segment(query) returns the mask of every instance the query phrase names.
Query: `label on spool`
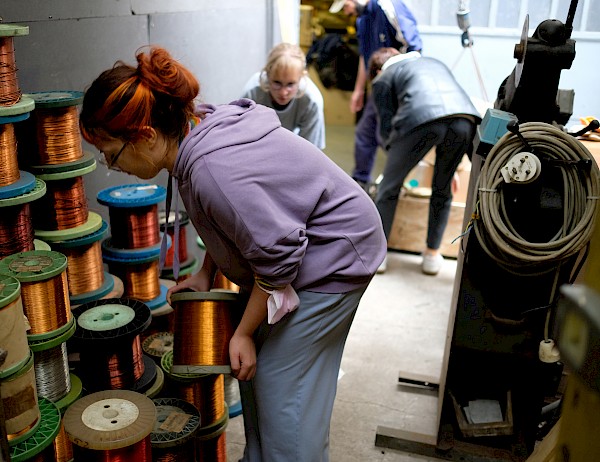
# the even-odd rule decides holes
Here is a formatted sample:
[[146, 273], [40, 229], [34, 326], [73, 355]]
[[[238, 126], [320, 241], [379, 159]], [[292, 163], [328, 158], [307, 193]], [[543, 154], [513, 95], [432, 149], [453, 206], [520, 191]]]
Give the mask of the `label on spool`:
[[157, 413], [154, 428], [151, 434], [151, 441], [153, 448], [165, 448], [177, 446], [183, 444], [196, 434], [200, 426], [200, 414], [197, 408], [193, 405], [185, 400], [174, 398], [158, 398], [153, 400]]
[[7, 257], [0, 261], [0, 272], [11, 275], [18, 279], [21, 283], [26, 282], [34, 282], [46, 280], [58, 275], [65, 271], [67, 266], [67, 257], [63, 254], [53, 251], [34, 250], [14, 254]]

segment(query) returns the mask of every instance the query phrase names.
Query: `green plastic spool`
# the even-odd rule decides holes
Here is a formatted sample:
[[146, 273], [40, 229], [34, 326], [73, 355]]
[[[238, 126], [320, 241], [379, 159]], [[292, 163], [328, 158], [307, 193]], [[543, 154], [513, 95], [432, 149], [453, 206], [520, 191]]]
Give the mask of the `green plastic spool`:
[[163, 371], [161, 367], [156, 367], [156, 377], [154, 382], [149, 389], [144, 392], [145, 396], [150, 398], [154, 398], [162, 391], [164, 384], [165, 377]]
[[70, 377], [71, 389], [67, 395], [54, 403], [59, 410], [60, 414], [64, 414], [64, 413], [68, 407], [81, 397], [83, 391], [83, 387], [81, 379], [76, 375], [70, 372]]
[[58, 90], [56, 91], [36, 92], [26, 95], [30, 97], [35, 101], [36, 108], [48, 109], [51, 108], [59, 108], [80, 105], [83, 101], [84, 92], [66, 90], [64, 91]]
[[199, 378], [205, 377], [210, 374], [190, 373], [175, 373], [171, 372], [173, 364], [173, 350], [165, 352], [165, 353], [161, 358], [161, 367], [167, 376], [168, 377], [176, 381], [186, 383], [190, 383], [195, 381]]
[[60, 274], [66, 270], [67, 266], [67, 258], [64, 254], [54, 251], [34, 250], [17, 253], [9, 256], [0, 261], [0, 273], [12, 275], [22, 283], [26, 283], [37, 282], [49, 279]]
[[34, 239], [34, 249], [37, 250], [43, 250], [50, 251], [51, 249], [50, 245], [47, 243], [38, 239]]
[[24, 36], [29, 34], [29, 27], [24, 25], [14, 24], [7, 23], [3, 24], [0, 23], [0, 37], [5, 37]]
[[21, 195], [4, 199], [0, 199], [0, 207], [7, 207], [12, 206], [19, 205], [31, 202], [40, 198], [45, 195], [46, 191], [46, 185], [44, 181], [40, 179], [36, 178], [34, 188], [30, 191]]
[[[8, 107], [0, 106], [0, 117], [7, 117], [16, 116], [29, 113], [34, 110], [35, 104], [33, 99], [24, 95], [22, 95], [19, 101], [13, 105]], [[0, 23], [0, 28], [2, 25]]]
[[59, 329], [47, 333], [36, 335], [37, 336], [28, 335], [29, 348], [34, 352], [39, 352], [51, 349], [65, 342], [74, 335], [76, 326], [74, 317], [71, 317], [70, 321], [64, 326]]
[[26, 439], [11, 447], [11, 462], [23, 462], [31, 459], [43, 451], [52, 444], [54, 440], [60, 431], [61, 415], [55, 404], [45, 398], [41, 397], [38, 400], [38, 406], [40, 410], [41, 418], [39, 419], [40, 424], [34, 433]]
[[94, 212], [89, 212], [87, 222], [78, 226], [64, 230], [35, 230], [35, 236], [43, 240], [51, 242], [60, 241], [64, 241], [81, 237], [93, 233], [102, 227], [102, 219], [100, 215]]
[[95, 169], [96, 160], [94, 154], [84, 151], [82, 157], [76, 160], [65, 162], [58, 164], [48, 164], [28, 166], [27, 169], [36, 176], [43, 179], [43, 175], [63, 173], [80, 170], [88, 167], [93, 164]]
[[14, 301], [20, 296], [20, 284], [19, 280], [14, 277], [10, 275], [4, 274], [0, 274], [0, 310]]
[[128, 306], [117, 304], [107, 304], [94, 307], [79, 315], [78, 319], [78, 323], [81, 328], [91, 331], [98, 332], [102, 332], [122, 328], [134, 320], [136, 314], [134, 310]]
[[47, 168], [47, 166], [41, 167], [31, 167], [30, 169], [32, 173], [36, 175], [36, 177], [46, 181], [54, 181], [68, 179], [78, 177], [93, 172], [97, 166], [96, 160], [92, 157], [86, 157], [74, 162], [70, 169], [65, 169], [63, 164], [55, 164], [59, 166], [55, 169]]

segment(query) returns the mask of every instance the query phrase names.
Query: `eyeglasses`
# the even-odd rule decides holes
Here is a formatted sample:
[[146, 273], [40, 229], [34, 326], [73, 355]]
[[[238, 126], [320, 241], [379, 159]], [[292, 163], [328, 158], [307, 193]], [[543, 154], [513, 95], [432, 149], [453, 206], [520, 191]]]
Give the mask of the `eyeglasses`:
[[287, 90], [292, 91], [297, 88], [298, 88], [299, 82], [294, 82], [285, 84], [279, 81], [269, 81], [269, 87], [274, 90], [278, 91], [284, 88]]
[[105, 165], [110, 169], [116, 169], [115, 165], [118, 159], [123, 152], [125, 148], [129, 143], [130, 142], [125, 142], [121, 148], [117, 153], [117, 154], [109, 159], [106, 154], [106, 153], [103, 152], [103, 158], [104, 162], [100, 162]]

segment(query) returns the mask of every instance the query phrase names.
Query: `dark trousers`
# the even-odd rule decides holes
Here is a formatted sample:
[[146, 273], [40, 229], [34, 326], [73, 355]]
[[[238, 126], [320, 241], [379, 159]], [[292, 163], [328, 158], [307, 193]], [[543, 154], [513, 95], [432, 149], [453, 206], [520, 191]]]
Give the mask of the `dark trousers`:
[[418, 163], [432, 147], [436, 145], [436, 158], [432, 182], [432, 192], [430, 200], [427, 239], [426, 243], [428, 248], [439, 249], [449, 216], [452, 199], [451, 183], [455, 172], [464, 154], [467, 153], [474, 136], [476, 127], [475, 123], [466, 118], [457, 117], [442, 119], [419, 126], [404, 136], [396, 138], [391, 144], [387, 153], [387, 160], [383, 173], [383, 179], [378, 188], [376, 206], [381, 216], [385, 234], [388, 239], [392, 227], [398, 199], [403, 184], [407, 175]]

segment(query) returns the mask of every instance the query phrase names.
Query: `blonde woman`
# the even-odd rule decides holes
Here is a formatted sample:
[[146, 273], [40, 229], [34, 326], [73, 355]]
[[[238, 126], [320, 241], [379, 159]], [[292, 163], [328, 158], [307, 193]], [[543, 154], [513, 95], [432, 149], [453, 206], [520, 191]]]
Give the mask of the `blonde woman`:
[[323, 98], [318, 88], [307, 75], [305, 54], [298, 45], [287, 43], [281, 43], [273, 48], [269, 54], [266, 64], [262, 71], [254, 74], [246, 84], [242, 96], [253, 100], [257, 103], [271, 108], [275, 110], [283, 127], [299, 135], [321, 149], [325, 148], [325, 127], [323, 109]]

